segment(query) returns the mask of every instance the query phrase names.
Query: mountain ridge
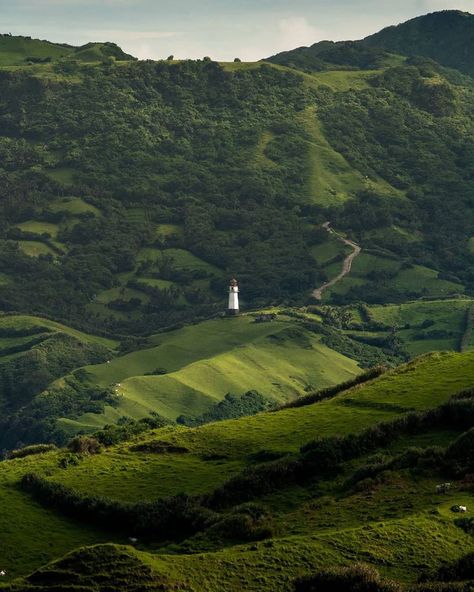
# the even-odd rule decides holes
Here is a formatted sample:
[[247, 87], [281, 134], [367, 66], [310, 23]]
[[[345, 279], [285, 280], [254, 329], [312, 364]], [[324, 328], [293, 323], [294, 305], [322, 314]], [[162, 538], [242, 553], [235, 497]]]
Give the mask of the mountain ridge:
[[473, 75], [474, 51], [474, 14], [455, 10], [446, 10], [426, 14], [393, 26], [389, 26], [376, 33], [357, 41], [320, 41], [308, 47], [302, 47], [286, 51], [267, 58], [270, 62], [298, 67], [311, 71], [315, 71], [340, 67], [357, 67], [365, 69], [377, 69], [395, 59], [396, 55], [408, 57], [423, 57], [432, 59], [445, 66], [457, 69], [464, 73]]

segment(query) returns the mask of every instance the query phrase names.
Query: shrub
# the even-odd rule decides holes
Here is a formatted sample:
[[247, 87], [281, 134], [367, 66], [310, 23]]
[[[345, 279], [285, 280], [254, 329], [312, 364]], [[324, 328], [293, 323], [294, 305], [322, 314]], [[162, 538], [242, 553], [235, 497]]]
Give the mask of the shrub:
[[92, 437], [86, 436], [75, 436], [68, 444], [68, 448], [71, 452], [79, 454], [92, 455], [101, 453], [101, 445], [97, 439]]
[[37, 444], [28, 446], [18, 449], [10, 451], [7, 455], [7, 459], [14, 459], [21, 458], [32, 455], [43, 454], [53, 450], [57, 450], [56, 445], [52, 444]]
[[73, 518], [112, 530], [139, 535], [150, 535], [160, 540], [190, 536], [215, 524], [219, 520], [219, 515], [201, 506], [198, 499], [185, 495], [180, 495], [152, 502], [126, 503], [99, 496], [89, 496], [57, 483], [48, 480], [34, 473], [24, 475], [20, 483], [21, 488], [34, 496], [37, 501], [45, 506], [56, 509]]
[[352, 566], [319, 571], [315, 575], [299, 579], [295, 583], [294, 592], [334, 592], [338, 591], [351, 592], [401, 592], [401, 587], [398, 583], [388, 580], [383, 580], [377, 570], [369, 566], [362, 564], [356, 564]]
[[464, 580], [474, 580], [474, 551], [469, 553], [453, 563], [443, 567], [438, 571], [437, 576], [441, 581]]
[[380, 376], [387, 371], [387, 367], [379, 365], [372, 368], [354, 378], [334, 386], [323, 389], [298, 398], [276, 408], [275, 411], [291, 408], [297, 408], [312, 404], [323, 400], [331, 398], [344, 391], [348, 390], [353, 387], [364, 383], [374, 379]]
[[472, 428], [460, 436], [446, 449], [446, 460], [451, 466], [455, 473], [460, 474], [464, 474], [474, 472], [474, 428]]

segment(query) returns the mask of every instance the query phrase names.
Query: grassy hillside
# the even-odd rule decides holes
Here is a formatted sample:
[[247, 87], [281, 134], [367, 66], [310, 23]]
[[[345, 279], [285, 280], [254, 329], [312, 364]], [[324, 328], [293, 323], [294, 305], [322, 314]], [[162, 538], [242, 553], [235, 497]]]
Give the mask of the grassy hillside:
[[[2, 315], [0, 319], [0, 377], [1, 439], [2, 447], [12, 448], [22, 442], [37, 439], [54, 439], [54, 420], [67, 410], [88, 408], [101, 409], [101, 402], [108, 397], [106, 390], [87, 393], [83, 389], [79, 392], [69, 393], [69, 398], [65, 393], [61, 400], [46, 403], [41, 396], [42, 391], [51, 383], [60, 377], [85, 364], [104, 362], [112, 356], [118, 342], [111, 339], [84, 333], [48, 319], [19, 315]], [[95, 406], [91, 404], [95, 399]]]
[[[272, 309], [277, 319], [266, 323], [257, 323], [253, 314], [231, 319], [219, 318], [150, 336], [146, 339], [117, 341], [84, 333], [45, 319], [17, 315], [4, 316], [0, 328], [1, 393], [5, 411], [3, 445], [11, 449], [19, 442], [53, 441], [62, 443], [77, 432], [91, 433], [107, 424], [115, 424], [127, 418], [137, 420], [156, 414], [170, 421], [190, 421], [208, 413], [212, 417], [217, 405], [229, 393], [238, 398], [248, 391], [256, 391], [271, 406], [354, 377], [364, 369], [380, 364], [396, 365], [414, 356], [433, 351], [470, 351], [474, 345], [472, 326], [472, 300], [466, 299], [417, 301], [399, 305], [334, 307], [325, 305], [303, 309]], [[317, 252], [321, 259], [339, 258], [339, 243], [334, 243], [334, 250], [319, 246]], [[89, 360], [99, 360], [101, 364], [85, 365]]]
[[48, 63], [67, 58], [89, 62], [101, 61], [108, 57], [113, 57], [119, 60], [135, 59], [122, 51], [119, 47], [112, 43], [89, 43], [78, 48], [67, 44], [58, 44], [43, 40], [34, 39], [24, 36], [14, 36], [7, 34], [0, 34], [0, 66], [24, 66], [28, 64], [37, 64]]
[[89, 381], [102, 387], [115, 385], [119, 396], [118, 404], [113, 408], [105, 408], [105, 415], [86, 414], [73, 421], [61, 421], [61, 426], [68, 430], [85, 429], [89, 431], [125, 415], [135, 418], [147, 416], [152, 410], [173, 421], [181, 414], [191, 416], [200, 415], [230, 392], [239, 395], [249, 390], [256, 390], [273, 402], [289, 400], [309, 390], [334, 384], [357, 374], [360, 370], [356, 362], [320, 343], [322, 337], [306, 330], [290, 319], [283, 316], [280, 320], [270, 323], [257, 324], [252, 317], [214, 320], [152, 337], [153, 347], [133, 352], [115, 359], [109, 363], [85, 368]]
[[[242, 542], [238, 534], [226, 542], [217, 529], [165, 547], [145, 537], [139, 539], [136, 549], [120, 547], [83, 551], [81, 555], [68, 557], [62, 567], [49, 568], [30, 580], [31, 587], [50, 581], [53, 571], [62, 570], [65, 583], [78, 570], [85, 578], [84, 563], [103, 561], [111, 553], [119, 563], [106, 569], [112, 581], [118, 581], [121, 563], [138, 559], [172, 582], [182, 582], [186, 590], [210, 589], [285, 590], [293, 578], [321, 567], [345, 564], [361, 559], [381, 568], [384, 573], [405, 581], [414, 581], [421, 569], [427, 572], [460, 558], [471, 545], [471, 537], [453, 523], [456, 516], [449, 509], [454, 503], [472, 505], [472, 493], [457, 482], [446, 496], [435, 496], [434, 486], [448, 477], [428, 467], [415, 473], [401, 462], [377, 480], [358, 487], [347, 484], [357, 470], [367, 470], [367, 463], [386, 463], [411, 446], [422, 448], [431, 445], [448, 446], [465, 427], [453, 423], [403, 435], [387, 446], [343, 464], [339, 472], [326, 474], [313, 481], [276, 486], [274, 491], [254, 499], [264, 509], [266, 525], [273, 533], [261, 542]], [[131, 533], [107, 531], [97, 526], [78, 526], [75, 520], [62, 516], [60, 508], [42, 508], [16, 486], [21, 476], [33, 470], [84, 495], [101, 495], [124, 501], [149, 500], [180, 493], [199, 494], [211, 491], [247, 466], [259, 471], [266, 464], [261, 451], [297, 454], [300, 447], [314, 438], [361, 433], [370, 426], [405, 415], [409, 409], [424, 410], [438, 406], [463, 389], [473, 388], [474, 354], [437, 354], [425, 357], [321, 403], [191, 429], [167, 427], [105, 450], [96, 456], [75, 455], [61, 451], [4, 462], [0, 466], [0, 498], [5, 509], [0, 519], [4, 540], [3, 562], [10, 578], [24, 574], [78, 546], [109, 541], [123, 546]], [[178, 446], [188, 452], [151, 452], [151, 442]], [[44, 539], [30, 537], [27, 532], [41, 528]], [[48, 547], [43, 540], [52, 540]]]

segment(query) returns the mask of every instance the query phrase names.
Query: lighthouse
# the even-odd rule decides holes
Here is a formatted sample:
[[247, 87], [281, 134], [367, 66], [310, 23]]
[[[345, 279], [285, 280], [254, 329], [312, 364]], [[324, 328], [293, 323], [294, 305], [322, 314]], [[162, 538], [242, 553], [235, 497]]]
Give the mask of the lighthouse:
[[239, 292], [238, 283], [236, 279], [232, 279], [229, 286], [229, 300], [227, 314], [230, 316], [235, 316], [239, 314]]

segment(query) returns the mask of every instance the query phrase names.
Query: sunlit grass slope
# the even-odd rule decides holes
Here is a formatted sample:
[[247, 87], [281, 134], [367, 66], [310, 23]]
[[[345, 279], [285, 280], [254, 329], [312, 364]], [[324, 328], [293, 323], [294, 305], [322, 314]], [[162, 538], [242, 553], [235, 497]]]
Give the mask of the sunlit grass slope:
[[[87, 414], [76, 421], [63, 421], [62, 425], [74, 430], [80, 425], [90, 430], [122, 416], [142, 417], [154, 411], [174, 421], [180, 414], [199, 415], [228, 393], [241, 394], [249, 390], [257, 390], [263, 395], [276, 401], [284, 401], [304, 393], [305, 390], [319, 388], [345, 380], [360, 372], [357, 363], [320, 343], [321, 337], [304, 329], [289, 319], [267, 323], [255, 323], [253, 318], [244, 316], [236, 319], [216, 319], [153, 337], [154, 347], [133, 352], [101, 365], [86, 368], [92, 380], [101, 386], [115, 385], [121, 399], [117, 408], [107, 408], [104, 415]], [[149, 375], [159, 371], [160, 375]]]
[[44, 328], [46, 332], [62, 332], [85, 342], [98, 344], [111, 349], [115, 349], [119, 345], [117, 341], [77, 330], [63, 324], [44, 318], [27, 315], [0, 315], [0, 329], [4, 334], [12, 330], [12, 335], [3, 338], [10, 341], [13, 346], [20, 337], [14, 336], [14, 332], [22, 332], [33, 335], [39, 328]]

